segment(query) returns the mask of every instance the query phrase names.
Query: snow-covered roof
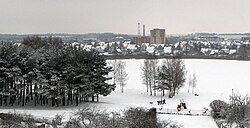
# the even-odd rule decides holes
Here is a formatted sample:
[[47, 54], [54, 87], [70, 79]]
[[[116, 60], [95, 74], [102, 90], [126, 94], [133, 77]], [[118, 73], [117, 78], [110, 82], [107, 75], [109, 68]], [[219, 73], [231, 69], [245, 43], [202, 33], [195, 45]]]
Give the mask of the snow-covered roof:
[[230, 51], [231, 50], [224, 48], [226, 49], [221, 49], [221, 51], [223, 51], [225, 53], [229, 53]]
[[15, 46], [20, 46], [22, 44], [20, 43], [14, 43]]
[[171, 49], [173, 48], [169, 47], [164, 47], [164, 53], [171, 53]]
[[88, 50], [92, 49], [92, 45], [85, 45], [83, 49]]
[[73, 41], [72, 46], [79, 45], [81, 43], [75, 42], [74, 43]]
[[210, 53], [210, 55], [212, 55], [218, 53], [218, 50], [214, 49], [212, 49]]
[[100, 53], [103, 55], [113, 55], [108, 53], [109, 52]]
[[154, 47], [152, 46], [148, 46], [146, 49], [147, 52], [149, 53], [153, 53], [154, 51]]
[[250, 42], [243, 42], [243, 44], [248, 44], [246, 45], [250, 44]]
[[236, 53], [238, 51], [235, 49], [230, 49], [229, 53], [230, 55]]
[[132, 43], [129, 41], [125, 41], [123, 44], [123, 46], [128, 46], [128, 44]]
[[201, 48], [201, 52], [204, 53], [208, 52], [210, 49], [208, 48]]
[[106, 44], [105, 42], [100, 42], [98, 43], [102, 46]]
[[159, 47], [160, 46], [164, 47], [164, 44], [153, 44], [154, 47]]
[[117, 52], [120, 53], [122, 52], [121, 49], [117, 48]]
[[142, 43], [142, 45], [144, 45], [148, 47], [149, 45], [149, 43]]
[[136, 44], [128, 44], [127, 49], [135, 50], [136, 48]]
[[120, 36], [118, 37], [114, 37], [117, 39], [122, 39], [124, 38]]

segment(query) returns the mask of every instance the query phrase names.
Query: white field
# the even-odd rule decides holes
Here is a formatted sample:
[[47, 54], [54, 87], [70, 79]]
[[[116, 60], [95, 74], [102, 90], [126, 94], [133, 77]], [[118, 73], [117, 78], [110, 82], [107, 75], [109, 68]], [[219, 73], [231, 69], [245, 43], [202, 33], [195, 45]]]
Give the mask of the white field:
[[[236, 93], [246, 94], [250, 92], [250, 89], [248, 89], [248, 78], [250, 78], [250, 62], [246, 61], [220, 60], [210, 60], [190, 59], [186, 59], [185, 62], [187, 73], [187, 79], [190, 73], [191, 74], [195, 73], [197, 78], [197, 88], [195, 88], [195, 93], [199, 94], [199, 96], [195, 96], [191, 93], [187, 93], [187, 82], [185, 83], [185, 87], [180, 90], [178, 95], [171, 99], [164, 97], [166, 100], [166, 105], [163, 106], [164, 108], [175, 109], [179, 103], [180, 99], [184, 99], [187, 105], [188, 109], [197, 110], [201, 110], [205, 107], [208, 107], [213, 100], [218, 99], [228, 102], [229, 97], [232, 93], [232, 88], [235, 94]], [[160, 93], [155, 97], [149, 95], [146, 91], [146, 87], [142, 83], [141, 76], [141, 72], [140, 68], [144, 61], [142, 60], [129, 59], [131, 60], [126, 60], [126, 70], [128, 73], [129, 78], [127, 82], [124, 93], [120, 93], [120, 88], [121, 87], [117, 86], [116, 91], [112, 92], [112, 94], [106, 97], [101, 97], [99, 103], [86, 103], [79, 106], [84, 106], [88, 104], [97, 106], [108, 111], [116, 111], [123, 110], [130, 107], [153, 107], [148, 103], [153, 101], [154, 105], [152, 106], [156, 106], [156, 101], [160, 99]], [[169, 119], [176, 121], [184, 126], [184, 128], [215, 128], [217, 127], [214, 122], [212, 118], [207, 116], [195, 116], [173, 115], [159, 115], [160, 120], [171, 118]], [[72, 112], [79, 108], [79, 107], [72, 107], [55, 108], [47, 107], [42, 109], [38, 107], [39, 108], [17, 108], [14, 110], [22, 113], [26, 113], [41, 117], [53, 117], [57, 114], [64, 114], [66, 120]], [[14, 111], [12, 107], [5, 108], [1, 107], [0, 112], [5, 112]]]

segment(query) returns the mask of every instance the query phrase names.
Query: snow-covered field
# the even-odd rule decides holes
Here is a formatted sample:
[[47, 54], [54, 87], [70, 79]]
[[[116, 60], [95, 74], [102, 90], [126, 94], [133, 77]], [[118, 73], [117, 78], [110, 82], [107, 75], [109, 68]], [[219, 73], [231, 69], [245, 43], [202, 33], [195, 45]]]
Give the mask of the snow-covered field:
[[[197, 87], [194, 92], [200, 95], [195, 97], [192, 93], [187, 93], [187, 83], [185, 84], [186, 86], [180, 90], [178, 95], [171, 99], [164, 97], [166, 99], [166, 103], [162, 108], [176, 109], [178, 103], [180, 103], [180, 99], [184, 99], [187, 105], [188, 109], [197, 110], [201, 110], [205, 107], [208, 107], [211, 102], [216, 99], [223, 100], [227, 102], [229, 97], [232, 93], [232, 88], [235, 93], [239, 92], [240, 93], [245, 94], [249, 93], [248, 84], [248, 78], [250, 78], [250, 62], [246, 61], [220, 60], [210, 60], [190, 59], [186, 59], [185, 63], [187, 71], [187, 78], [191, 74], [195, 73], [197, 78]], [[121, 88], [117, 87], [115, 92], [112, 92], [112, 94], [106, 97], [101, 97], [99, 103], [85, 103], [80, 106], [84, 106], [88, 104], [97, 106], [108, 111], [116, 111], [123, 110], [129, 107], [138, 107], [136, 106], [148, 107], [157, 106], [156, 101], [161, 99], [159, 94], [155, 97], [149, 95], [146, 91], [146, 87], [142, 83], [141, 76], [141, 72], [140, 68], [143, 63], [143, 60], [128, 59], [130, 60], [123, 60], [126, 61], [126, 69], [129, 78], [126, 85], [124, 93], [120, 93], [120, 89]], [[160, 119], [169, 119], [176, 121], [181, 124], [183, 124], [184, 128], [217, 128], [212, 118], [208, 116], [197, 116], [175, 115], [159, 115]], [[68, 119], [68, 115], [79, 107], [70, 107], [59, 108], [51, 108], [49, 107], [45, 109], [35, 108], [30, 109], [28, 108], [21, 108], [15, 109], [15, 111], [28, 113], [37, 116], [54, 117], [57, 113], [64, 114]], [[0, 112], [7, 112], [9, 111], [13, 112], [13, 108], [10, 107], [6, 108], [1, 107]], [[148, 104], [153, 101], [153, 105]]]

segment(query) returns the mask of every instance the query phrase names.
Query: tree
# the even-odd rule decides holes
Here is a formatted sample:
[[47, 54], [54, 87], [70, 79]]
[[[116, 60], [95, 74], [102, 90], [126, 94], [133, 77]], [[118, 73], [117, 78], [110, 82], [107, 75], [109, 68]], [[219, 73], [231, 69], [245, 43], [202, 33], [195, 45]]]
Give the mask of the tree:
[[149, 70], [150, 69], [149, 65], [149, 61], [150, 60], [146, 59], [145, 58], [143, 66], [141, 66], [141, 71], [142, 69], [141, 76], [143, 81], [143, 85], [144, 83], [146, 85], [146, 89], [148, 93], [149, 91], [149, 79], [150, 75]]
[[116, 76], [118, 72], [117, 64], [117, 60], [115, 59], [114, 61], [110, 62], [110, 66], [112, 67], [112, 71], [111, 74], [113, 75], [111, 75], [113, 78], [113, 84], [117, 83], [116, 82]]
[[151, 77], [153, 84], [154, 96], [156, 96], [156, 85], [157, 87], [156, 83], [157, 85], [157, 78], [158, 80], [157, 76], [158, 78], [157, 70], [158, 64], [158, 60], [156, 59], [151, 59], [150, 62]]
[[191, 88], [192, 86], [193, 82], [192, 84], [193, 80], [192, 82], [192, 77], [193, 76], [189, 75], [188, 84], [188, 94], [190, 90], [190, 86]]
[[220, 118], [225, 119], [226, 115], [226, 111], [228, 108], [229, 104], [226, 103], [226, 102], [219, 100], [215, 100], [211, 102], [210, 105], [209, 105], [212, 110], [211, 112], [213, 117], [213, 118], [217, 119], [215, 118]]
[[196, 76], [197, 75], [193, 74], [192, 83], [192, 93], [194, 93], [194, 87], [195, 89], [197, 85], [197, 81]]
[[147, 112], [149, 111], [143, 108], [139, 108], [139, 107], [137, 108], [131, 108], [125, 111], [124, 113], [124, 117], [126, 121], [127, 126], [130, 128], [155, 128], [157, 127], [157, 123], [156, 110], [155, 112], [151, 111], [153, 112]]
[[9, 105], [13, 106], [14, 103], [24, 106], [29, 102], [33, 100], [34, 105], [48, 105], [50, 102], [52, 106], [59, 106], [61, 105], [66, 106], [66, 101], [68, 106], [70, 101], [72, 105], [74, 101], [77, 106], [80, 102], [87, 101], [91, 96], [93, 102], [97, 96], [97, 101], [99, 101], [99, 95], [108, 96], [115, 88], [115, 84], [108, 84], [106, 81], [112, 78], [106, 76], [111, 72], [111, 67], [107, 66], [105, 58], [96, 51], [95, 50], [87, 51], [81, 49], [70, 45], [64, 45], [60, 39], [35, 37], [25, 39], [21, 45], [15, 45], [12, 43], [1, 43], [0, 46], [0, 99], [0, 106], [5, 105]]
[[147, 92], [151, 92], [150, 93], [151, 96], [153, 91], [154, 91], [154, 96], [156, 96], [157, 76], [157, 70], [158, 64], [158, 60], [154, 59], [146, 59], [144, 60], [144, 64], [141, 68], [142, 72], [141, 78], [142, 76], [143, 82], [146, 86], [147, 88]]
[[162, 65], [160, 68], [159, 66], [157, 70], [158, 72], [158, 85], [156, 89], [160, 90], [161, 92], [161, 100], [163, 95], [164, 97], [165, 93], [164, 90], [169, 90], [169, 94], [168, 97], [172, 97], [172, 89], [173, 91], [172, 79], [170, 75], [170, 73], [167, 67], [165, 66], [167, 65]]
[[158, 73], [158, 89], [159, 87], [163, 90], [161, 91], [168, 90], [169, 92], [169, 96], [170, 98], [174, 96], [179, 89], [184, 86], [184, 83], [186, 79], [185, 76], [186, 74], [185, 65], [183, 61], [179, 59], [173, 58], [175, 59], [168, 59], [164, 60], [162, 66], [159, 68]]
[[240, 95], [236, 95], [238, 94], [230, 96], [230, 101], [229, 106], [226, 113], [226, 121], [230, 124], [236, 123], [238, 127], [242, 128], [246, 128], [250, 127], [250, 98], [247, 96], [243, 97]]
[[66, 126], [64, 127], [84, 127], [89, 128], [87, 127], [102, 128], [181, 128], [182, 126], [177, 124], [170, 120], [163, 121], [159, 121], [157, 118], [156, 113], [156, 109], [150, 109], [150, 110], [143, 108], [138, 107], [136, 108], [130, 108], [126, 110], [121, 113], [114, 112], [108, 113], [105, 111], [101, 111], [95, 108], [91, 107], [85, 107], [80, 109], [72, 116], [75, 118], [72, 118], [68, 121]]
[[242, 44], [239, 49], [239, 56], [242, 58], [247, 58], [249, 53], [249, 46], [245, 44]]
[[126, 63], [122, 61], [118, 61], [117, 64], [117, 70], [118, 68], [117, 72], [117, 76], [116, 81], [117, 79], [117, 84], [120, 85], [121, 90], [122, 94], [124, 92], [124, 88], [126, 84], [127, 78], [128, 80], [128, 75], [125, 70]]

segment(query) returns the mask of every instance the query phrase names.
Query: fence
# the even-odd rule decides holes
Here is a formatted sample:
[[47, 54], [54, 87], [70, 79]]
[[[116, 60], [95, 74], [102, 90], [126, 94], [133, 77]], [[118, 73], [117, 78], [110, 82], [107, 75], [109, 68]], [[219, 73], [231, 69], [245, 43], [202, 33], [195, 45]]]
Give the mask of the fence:
[[191, 109], [183, 109], [180, 111], [179, 111], [176, 109], [172, 109], [160, 107], [160, 108], [157, 109], [157, 113], [160, 114], [170, 114], [179, 115], [183, 115], [198, 116], [210, 116], [210, 112], [209, 111], [204, 109], [205, 110]]

